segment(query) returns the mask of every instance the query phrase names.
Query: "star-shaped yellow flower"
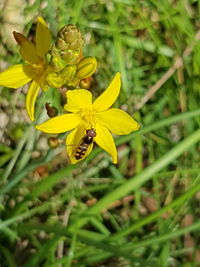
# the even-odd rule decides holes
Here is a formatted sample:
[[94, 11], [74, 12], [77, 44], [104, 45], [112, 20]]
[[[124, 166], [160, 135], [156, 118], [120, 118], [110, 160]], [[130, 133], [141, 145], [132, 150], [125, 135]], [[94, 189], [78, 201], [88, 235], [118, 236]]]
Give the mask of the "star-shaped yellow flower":
[[[117, 73], [107, 89], [92, 103], [92, 95], [89, 91], [82, 89], [78, 89], [71, 91], [67, 91], [67, 103], [64, 107], [66, 111], [71, 112], [67, 114], [61, 115], [36, 126], [36, 128], [46, 133], [53, 133], [51, 134], [61, 133], [75, 129], [67, 136], [66, 140], [67, 150], [72, 163], [76, 163], [86, 157], [91, 152], [93, 145], [93, 141], [112, 156], [113, 163], [117, 163], [117, 150], [112, 136], [110, 132], [119, 135], [129, 134], [131, 132], [139, 129], [139, 125], [132, 117], [122, 110], [114, 108], [110, 108], [117, 98], [120, 92], [121, 82], [120, 73]], [[86, 138], [88, 130], [90, 130], [95, 133], [92, 138], [92, 142], [87, 142], [87, 138]]]
[[38, 17], [37, 20], [35, 43], [30, 41], [23, 35], [19, 33], [15, 32], [13, 33], [16, 40], [20, 46], [20, 53], [22, 57], [25, 61], [25, 64], [20, 64], [14, 65], [10, 67], [6, 70], [0, 73], [0, 85], [3, 86], [13, 88], [15, 89], [22, 86], [31, 81], [26, 98], [26, 109], [29, 116], [32, 121], [34, 121], [34, 107], [37, 96], [41, 87], [43, 90], [47, 89], [46, 80], [46, 76], [50, 67], [48, 65], [46, 59], [46, 53], [50, 50], [51, 46], [51, 34], [46, 23], [42, 17]]

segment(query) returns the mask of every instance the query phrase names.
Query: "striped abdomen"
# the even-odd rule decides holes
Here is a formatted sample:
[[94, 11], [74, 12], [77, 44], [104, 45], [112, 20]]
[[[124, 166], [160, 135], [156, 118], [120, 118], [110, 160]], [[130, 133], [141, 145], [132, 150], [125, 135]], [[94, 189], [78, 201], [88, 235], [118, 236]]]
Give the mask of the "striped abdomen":
[[94, 129], [90, 129], [86, 130], [86, 133], [82, 139], [81, 143], [80, 144], [76, 150], [75, 153], [75, 159], [78, 160], [83, 158], [83, 157], [86, 153], [90, 144], [92, 144], [94, 140], [94, 138], [96, 135], [96, 133]]
[[81, 142], [81, 143], [77, 149], [76, 150], [75, 155], [75, 159], [78, 160], [82, 158], [85, 154], [88, 149], [89, 146], [90, 145], [83, 142]]

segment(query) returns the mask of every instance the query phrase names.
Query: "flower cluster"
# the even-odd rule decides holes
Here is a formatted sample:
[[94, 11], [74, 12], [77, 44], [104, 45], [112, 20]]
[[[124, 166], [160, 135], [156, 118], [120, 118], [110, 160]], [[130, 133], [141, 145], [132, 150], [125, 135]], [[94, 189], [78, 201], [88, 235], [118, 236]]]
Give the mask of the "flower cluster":
[[17, 64], [0, 73], [0, 85], [16, 89], [26, 84], [31, 81], [26, 98], [26, 108], [29, 118], [33, 121], [35, 120], [34, 113], [35, 102], [39, 92], [40, 88], [44, 91], [47, 91], [49, 86], [55, 88], [70, 85], [73, 87], [78, 87], [80, 80], [89, 77], [95, 72], [97, 64], [95, 58], [91, 57], [82, 58], [82, 38], [80, 32], [76, 26], [70, 25], [63, 27], [59, 32], [56, 40], [56, 44], [52, 46], [52, 41], [51, 34], [46, 23], [42, 17], [38, 17], [36, 29], [35, 42], [32, 42], [21, 33], [13, 32], [15, 39], [20, 46], [20, 53], [25, 62], [24, 64]]
[[83, 39], [79, 30], [75, 25], [68, 25], [63, 27], [58, 33], [55, 44], [52, 45], [51, 34], [46, 23], [42, 17], [38, 17], [36, 31], [35, 42], [31, 42], [22, 34], [14, 32], [14, 38], [20, 46], [20, 53], [26, 64], [17, 64], [0, 73], [0, 85], [13, 88], [17, 88], [22, 86], [31, 81], [26, 98], [26, 110], [31, 120], [34, 121], [34, 107], [40, 88], [45, 92], [49, 86], [55, 88], [65, 87], [68, 89], [66, 93], [67, 103], [63, 108], [68, 112], [62, 115], [56, 116], [41, 124], [36, 126], [37, 129], [46, 133], [56, 134], [71, 131], [67, 136], [66, 141], [66, 145], [69, 157], [72, 163], [76, 163], [85, 158], [91, 152], [94, 142], [111, 155], [113, 163], [117, 163], [117, 150], [111, 133], [119, 135], [128, 134], [139, 129], [139, 125], [132, 117], [122, 110], [111, 107], [120, 93], [121, 81], [120, 73], [116, 74], [108, 87], [99, 97], [92, 101], [92, 94], [89, 90], [89, 83], [83, 81], [93, 75], [97, 67], [97, 63], [95, 57], [83, 57], [82, 52]]

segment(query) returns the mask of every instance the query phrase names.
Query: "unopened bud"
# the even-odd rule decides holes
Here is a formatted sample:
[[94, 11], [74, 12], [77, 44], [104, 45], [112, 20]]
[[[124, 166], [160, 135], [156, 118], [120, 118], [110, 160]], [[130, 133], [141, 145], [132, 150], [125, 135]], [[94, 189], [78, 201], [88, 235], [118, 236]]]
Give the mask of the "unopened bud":
[[73, 64], [73, 62], [72, 63], [70, 59], [71, 57], [74, 62], [74, 60], [78, 61], [77, 60], [82, 50], [83, 42], [81, 34], [78, 28], [74, 25], [70, 25], [67, 25], [60, 29], [60, 30], [58, 33], [56, 41], [56, 45], [55, 45], [58, 50], [60, 50], [60, 56], [66, 60], [71, 64]]
[[11, 135], [14, 140], [18, 140], [22, 137], [24, 133], [24, 129], [22, 125], [18, 124], [17, 123], [11, 131]]
[[79, 84], [80, 88], [85, 89], [89, 89], [91, 85], [92, 81], [92, 77], [87, 77], [89, 78], [82, 79]]
[[51, 62], [52, 56], [50, 53], [46, 53], [45, 58], [46, 56], [46, 60], [48, 64]]
[[59, 74], [54, 72], [51, 72], [47, 74], [46, 78], [46, 82], [50, 87], [57, 88], [61, 87], [64, 83], [64, 81], [62, 77], [61, 78]]
[[82, 53], [82, 50], [83, 42], [81, 34], [78, 28], [74, 25], [67, 25], [62, 28], [58, 32], [55, 44], [49, 53], [51, 56], [50, 61], [49, 61], [55, 72], [59, 72], [65, 68], [65, 66], [69, 65], [73, 65], [78, 63]]
[[57, 50], [58, 49], [63, 51], [68, 49], [69, 44], [68, 43], [67, 44], [65, 40], [61, 38], [57, 38], [56, 43]]
[[51, 148], [55, 148], [54, 149], [58, 147], [59, 143], [59, 140], [58, 139], [54, 137], [50, 137], [48, 140], [48, 144]]
[[66, 43], [71, 44], [75, 41], [78, 40], [79, 40], [80, 45], [82, 46], [82, 39], [81, 34], [79, 30], [76, 25], [68, 24], [70, 25], [67, 25], [60, 29], [58, 33], [58, 39], [59, 37], [62, 38], [64, 40], [65, 40]]
[[68, 89], [74, 89], [79, 87], [79, 85], [80, 79], [79, 79], [75, 77], [71, 80], [69, 81], [68, 82], [67, 80], [65, 84]]
[[73, 41], [69, 46], [70, 49], [75, 50], [79, 50], [82, 46], [82, 41], [81, 41], [78, 39], [77, 39]]
[[77, 71], [75, 76], [80, 79], [84, 79], [89, 77], [93, 75], [96, 70], [97, 66], [97, 62], [95, 58], [93, 57], [86, 57], [82, 59], [77, 65]]
[[67, 64], [77, 64], [79, 60], [79, 57], [80, 53], [78, 51], [69, 49], [70, 50], [63, 51], [61, 52], [61, 56], [66, 63]]
[[60, 75], [66, 84], [67, 81], [71, 81], [74, 77], [76, 72], [76, 65], [71, 65], [73, 66], [68, 66], [63, 69], [60, 73]]
[[66, 63], [63, 59], [58, 56], [53, 56], [51, 60], [51, 64], [53, 68], [54, 71], [58, 72], [62, 70], [66, 65]]
[[50, 118], [51, 118], [55, 117], [58, 113], [58, 112], [57, 108], [50, 106], [50, 103], [46, 103], [45, 108], [46, 106], [47, 113]]

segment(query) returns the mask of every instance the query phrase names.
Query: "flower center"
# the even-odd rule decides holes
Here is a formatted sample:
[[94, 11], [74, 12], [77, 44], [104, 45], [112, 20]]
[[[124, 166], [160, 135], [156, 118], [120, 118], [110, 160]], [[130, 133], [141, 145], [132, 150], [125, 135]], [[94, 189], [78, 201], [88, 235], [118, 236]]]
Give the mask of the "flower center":
[[33, 66], [35, 75], [37, 76], [41, 76], [44, 72], [45, 68], [45, 66], [43, 65], [34, 64]]
[[80, 111], [80, 115], [82, 119], [82, 120], [86, 127], [86, 129], [89, 129], [95, 127], [96, 121], [96, 112], [92, 109], [83, 109]]

